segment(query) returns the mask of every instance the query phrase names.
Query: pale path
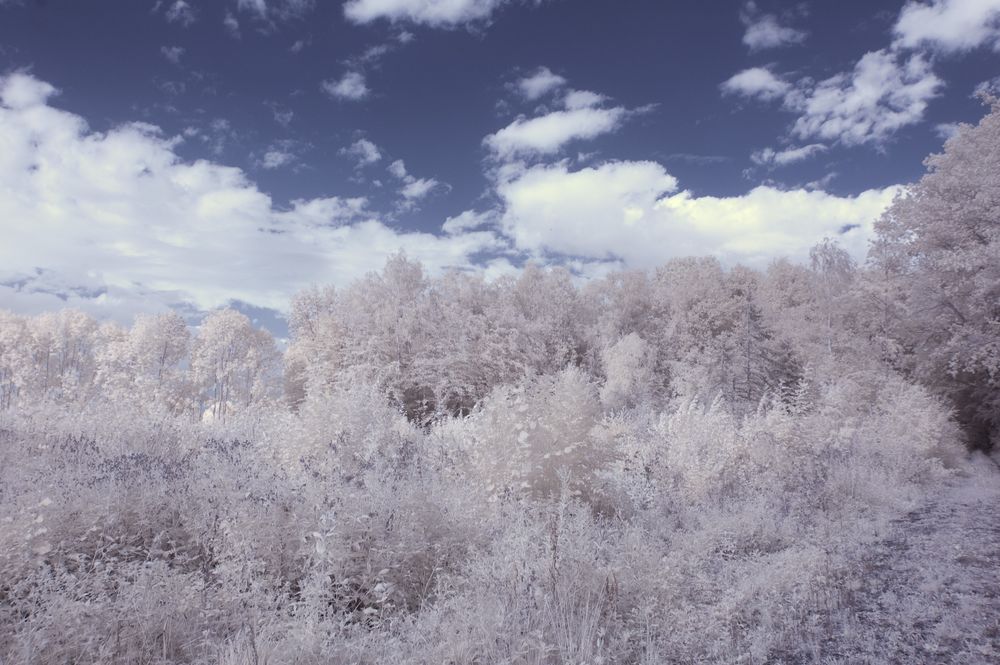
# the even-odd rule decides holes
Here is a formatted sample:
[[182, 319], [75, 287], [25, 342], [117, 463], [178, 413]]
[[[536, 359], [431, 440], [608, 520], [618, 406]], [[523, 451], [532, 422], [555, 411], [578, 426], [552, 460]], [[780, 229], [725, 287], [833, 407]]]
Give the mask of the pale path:
[[848, 608], [838, 612], [836, 634], [824, 643], [820, 654], [807, 660], [820, 663], [923, 664], [1000, 664], [1000, 471], [988, 459], [980, 457], [971, 474], [949, 483], [949, 487], [923, 507], [913, 511], [894, 525], [893, 533], [876, 547], [872, 555], [861, 563], [862, 585], [849, 597]]

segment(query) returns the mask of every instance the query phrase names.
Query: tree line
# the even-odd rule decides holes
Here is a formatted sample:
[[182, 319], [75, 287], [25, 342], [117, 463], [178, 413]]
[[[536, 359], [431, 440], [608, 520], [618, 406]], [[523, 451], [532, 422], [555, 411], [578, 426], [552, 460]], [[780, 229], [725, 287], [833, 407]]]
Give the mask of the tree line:
[[914, 379], [950, 401], [972, 447], [991, 448], [1000, 424], [1000, 107], [992, 100], [992, 111], [976, 126], [963, 126], [941, 154], [927, 158], [927, 174], [898, 198], [878, 221], [866, 264], [859, 265], [831, 238], [811, 249], [808, 266], [780, 259], [760, 271], [740, 265], [727, 269], [713, 257], [675, 259], [652, 271], [621, 271], [582, 283], [565, 269], [528, 264], [520, 274], [487, 281], [482, 275], [455, 272], [432, 278], [402, 254], [391, 257], [383, 269], [345, 288], [315, 287], [296, 295], [290, 307], [291, 340], [282, 355], [270, 333], [255, 328], [246, 316], [228, 308], [208, 314], [193, 335], [178, 313], [139, 316], [128, 329], [70, 310], [30, 317], [0, 311], [0, 409], [43, 399], [79, 404], [92, 399], [138, 400], [176, 414], [218, 418], [265, 403], [280, 403], [297, 410], [310, 393], [320, 394], [343, 379], [373, 382], [414, 422], [425, 424], [439, 417], [467, 415], [494, 390], [574, 367], [600, 386], [602, 408], [612, 410], [688, 397], [710, 402], [720, 396], [737, 414], [753, 410], [764, 400], [788, 400], [806, 384], [875, 363]]

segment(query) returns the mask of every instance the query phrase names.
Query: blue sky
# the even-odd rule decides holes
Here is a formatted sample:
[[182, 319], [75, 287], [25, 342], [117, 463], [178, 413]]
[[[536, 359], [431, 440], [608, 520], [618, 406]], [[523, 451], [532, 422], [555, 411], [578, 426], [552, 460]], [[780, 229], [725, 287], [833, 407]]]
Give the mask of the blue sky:
[[815, 241], [833, 234], [862, 259], [872, 222], [902, 185], [915, 180], [957, 122], [974, 122], [985, 112], [974, 91], [995, 86], [1000, 69], [1000, 0], [934, 0], [930, 2], [714, 2], [643, 0], [100, 0], [0, 0], [0, 144], [10, 147], [0, 159], [0, 220], [7, 241], [0, 250], [0, 307], [29, 312], [69, 305], [117, 319], [168, 306], [195, 312], [234, 302], [255, 312], [283, 311], [291, 294], [312, 283], [346, 284], [402, 249], [436, 273], [453, 267], [501, 276], [530, 261], [567, 266], [583, 278], [621, 267], [647, 268], [685, 254], [712, 254], [727, 262], [762, 266], [777, 255], [801, 258]]

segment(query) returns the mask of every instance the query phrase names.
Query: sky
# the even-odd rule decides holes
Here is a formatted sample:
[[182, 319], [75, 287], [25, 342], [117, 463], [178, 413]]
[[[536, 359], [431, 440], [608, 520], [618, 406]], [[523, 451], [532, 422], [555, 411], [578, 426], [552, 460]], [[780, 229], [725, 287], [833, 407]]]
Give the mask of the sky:
[[192, 316], [220, 306], [236, 306], [279, 333], [292, 296], [312, 284], [346, 286], [401, 250], [434, 275], [454, 268], [495, 277], [515, 272], [527, 262], [565, 266], [582, 280], [624, 268], [650, 269], [676, 256], [714, 255], [726, 264], [764, 267], [778, 255], [802, 261], [815, 242], [831, 236], [863, 261], [873, 222], [961, 123], [975, 123], [986, 111], [976, 92], [1000, 90], [1000, 0], [787, 2], [670, 0], [0, 0], [0, 307], [27, 314], [69, 306], [126, 323], [137, 313], [173, 308]]

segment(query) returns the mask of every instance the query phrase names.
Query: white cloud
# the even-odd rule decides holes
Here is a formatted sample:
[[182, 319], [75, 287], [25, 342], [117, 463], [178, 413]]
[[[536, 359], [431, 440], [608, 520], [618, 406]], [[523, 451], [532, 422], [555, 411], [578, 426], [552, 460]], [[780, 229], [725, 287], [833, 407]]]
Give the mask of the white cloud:
[[365, 99], [370, 93], [364, 75], [356, 71], [352, 71], [346, 73], [341, 79], [337, 80], [330, 79], [322, 82], [321, 88], [326, 94], [338, 99], [355, 101]]
[[785, 97], [785, 105], [801, 114], [792, 127], [792, 134], [801, 139], [814, 138], [839, 142], [845, 145], [857, 145], [870, 142], [881, 143], [901, 128], [921, 121], [929, 101], [937, 95], [943, 82], [931, 71], [929, 63], [920, 55], [914, 55], [903, 61], [898, 54], [885, 50], [865, 53], [850, 74], [840, 74], [820, 82], [811, 89], [799, 89]]
[[417, 178], [408, 173], [403, 160], [396, 160], [389, 165], [387, 170], [394, 176], [403, 181], [403, 185], [399, 191], [404, 200], [403, 208], [412, 208], [417, 201], [425, 197], [442, 183], [432, 178]]
[[442, 226], [442, 230], [449, 235], [457, 234], [479, 228], [486, 225], [491, 224], [496, 221], [497, 216], [495, 211], [491, 211], [479, 212], [471, 210], [466, 210], [456, 216], [447, 218]]
[[404, 160], [396, 160], [390, 164], [387, 170], [396, 177], [404, 180], [410, 177], [407, 172]]
[[540, 67], [533, 74], [519, 80], [517, 86], [522, 96], [526, 99], [530, 101], [536, 100], [549, 93], [565, 85], [567, 82], [565, 78], [554, 73], [546, 67]]
[[294, 117], [294, 111], [275, 102], [264, 103], [271, 108], [274, 121], [284, 127], [288, 127], [291, 123]]
[[945, 140], [949, 139], [958, 133], [962, 125], [957, 122], [951, 122], [947, 123], [940, 123], [935, 126], [935, 132], [940, 139]]
[[2, 85], [0, 89], [0, 102], [9, 109], [22, 110], [44, 105], [48, 102], [49, 98], [58, 94], [56, 88], [50, 84], [23, 73], [16, 73], [1, 79]]
[[266, 152], [260, 163], [263, 168], [271, 170], [292, 164], [297, 160], [296, 155], [292, 152], [280, 149], [271, 149]]
[[974, 94], [978, 96], [985, 95], [1000, 96], [1000, 76], [999, 76], [983, 81], [977, 84], [974, 90]]
[[929, 101], [938, 95], [943, 82], [933, 72], [928, 61], [918, 53], [907, 57], [897, 52], [885, 49], [867, 53], [857, 62], [853, 71], [838, 74], [817, 83], [806, 77], [793, 84], [777, 77], [766, 68], [751, 68], [738, 73], [722, 84], [722, 92], [765, 100], [781, 99], [785, 109], [799, 114], [791, 129], [791, 135], [801, 140], [816, 139], [835, 142], [849, 146], [884, 142], [900, 129], [921, 121]]
[[237, 9], [251, 14], [261, 19], [269, 19], [276, 18], [281, 19], [298, 18], [312, 10], [315, 4], [315, 0], [237, 0]]
[[169, 23], [179, 23], [186, 27], [192, 24], [196, 21], [196, 17], [194, 11], [189, 3], [184, 0], [176, 0], [166, 9], [165, 16]]
[[[760, 187], [738, 197], [700, 197], [678, 190], [678, 181], [659, 164], [652, 162], [612, 162], [572, 171], [567, 162], [538, 166], [506, 165], [498, 169], [494, 187], [503, 211], [467, 212], [445, 221], [445, 235], [397, 231], [378, 219], [364, 198], [325, 197], [295, 202], [281, 210], [241, 170], [206, 160], [184, 161], [174, 151], [181, 138], [166, 137], [153, 125], [135, 123], [93, 133], [81, 117], [48, 105], [55, 88], [28, 75], [14, 74], [0, 80], [0, 203], [0, 285], [0, 304], [16, 309], [52, 306], [54, 292], [96, 313], [131, 311], [166, 302], [204, 309], [239, 300], [255, 306], [285, 310], [292, 294], [311, 283], [345, 284], [383, 264], [386, 256], [401, 249], [435, 273], [450, 267], [481, 271], [473, 257], [519, 252], [531, 256], [571, 255], [581, 270], [600, 271], [614, 266], [649, 267], [676, 256], [714, 254], [726, 260], [761, 264], [781, 253], [802, 258], [813, 243], [848, 226], [859, 225], [839, 239], [857, 256], [861, 256], [873, 222], [898, 189], [871, 190], [855, 197]], [[388, 167], [399, 180], [404, 206], [434, 190], [439, 182], [412, 176], [401, 160]], [[498, 275], [513, 269], [509, 262], [499, 258], [484, 269]]]
[[734, 75], [720, 85], [724, 93], [768, 100], [782, 97], [791, 90], [791, 85], [773, 74], [768, 68], [754, 67], [742, 71]]
[[232, 37], [237, 39], [241, 38], [241, 33], [239, 21], [231, 12], [227, 12], [223, 20], [223, 24], [227, 31]]
[[[10, 283], [10, 276], [37, 282], [40, 270], [67, 291], [78, 293], [104, 291], [104, 296], [84, 296], [98, 309], [104, 297], [108, 308], [130, 306], [154, 296], [204, 309], [239, 300], [257, 306], [285, 310], [292, 294], [311, 283], [345, 284], [381, 266], [388, 255], [401, 249], [436, 273], [450, 266], [473, 270], [472, 256], [504, 246], [493, 232], [464, 233], [448, 237], [395, 231], [369, 212], [364, 198], [328, 197], [294, 202], [288, 210], [279, 209], [241, 170], [205, 160], [186, 162], [174, 152], [179, 139], [165, 137], [152, 125], [128, 124], [103, 132], [92, 132], [81, 117], [46, 105], [54, 88], [23, 73], [0, 78], [0, 212], [0, 283]], [[19, 291], [33, 308], [44, 293], [28, 284]], [[0, 296], [5, 305], [18, 309], [21, 296], [9, 287]]]
[[237, 0], [237, 6], [239, 10], [251, 12], [263, 17], [267, 15], [268, 9], [266, 0]]
[[441, 183], [432, 178], [421, 178], [419, 179], [414, 179], [406, 183], [400, 191], [403, 197], [408, 201], [415, 201], [423, 198]]
[[761, 14], [753, 1], [747, 2], [741, 15], [741, 19], [746, 28], [742, 42], [753, 52], [766, 49], [802, 43], [807, 36], [805, 32], [782, 24], [774, 14]]
[[1000, 51], [1000, 0], [933, 0], [929, 3], [910, 1], [904, 6], [893, 29], [895, 37], [894, 46], [905, 48], [927, 47], [946, 53], [965, 52], [986, 44]]
[[783, 166], [797, 162], [802, 161], [827, 150], [827, 146], [823, 144], [811, 144], [809, 145], [777, 151], [771, 148], [765, 148], [754, 153], [751, 158], [754, 163], [761, 165], [770, 165]]
[[580, 139], [591, 139], [618, 129], [628, 112], [622, 107], [608, 108], [581, 108], [563, 111], [555, 111], [544, 116], [528, 119], [522, 117], [484, 139], [484, 143], [498, 158], [507, 159], [520, 155], [536, 155], [557, 153], [562, 147], [572, 141]]
[[160, 48], [162, 55], [169, 61], [174, 64], [179, 64], [181, 58], [185, 52], [184, 47], [174, 46], [170, 47], [164, 46]]
[[605, 96], [591, 91], [583, 90], [571, 90], [566, 95], [563, 102], [566, 109], [572, 110], [596, 106], [607, 100]]
[[[553, 253], [596, 260], [620, 259], [629, 267], [653, 267], [672, 257], [712, 254], [730, 262], [740, 261], [760, 265], [779, 255], [803, 259], [811, 246], [825, 236], [837, 237], [857, 257], [863, 257], [872, 225], [899, 189], [895, 187], [867, 191], [855, 197], [839, 197], [817, 191], [783, 191], [769, 187], [757, 187], [746, 194], [732, 197], [697, 197], [688, 192], [677, 192], [677, 180], [654, 162], [615, 162], [571, 172], [565, 163], [533, 167], [515, 172], [496, 184], [505, 208], [500, 225], [520, 249], [539, 255]], [[838, 235], [843, 227], [858, 225], [845, 235]]]
[[469, 23], [487, 20], [497, 8], [504, 4], [509, 0], [348, 0], [344, 6], [345, 16], [353, 22], [361, 24], [369, 23], [379, 19], [386, 19], [392, 22], [407, 22], [447, 28]]
[[360, 168], [378, 162], [382, 156], [380, 151], [376, 145], [372, 141], [362, 138], [354, 142], [351, 146], [341, 149], [340, 154], [351, 156], [357, 159], [357, 166]]

